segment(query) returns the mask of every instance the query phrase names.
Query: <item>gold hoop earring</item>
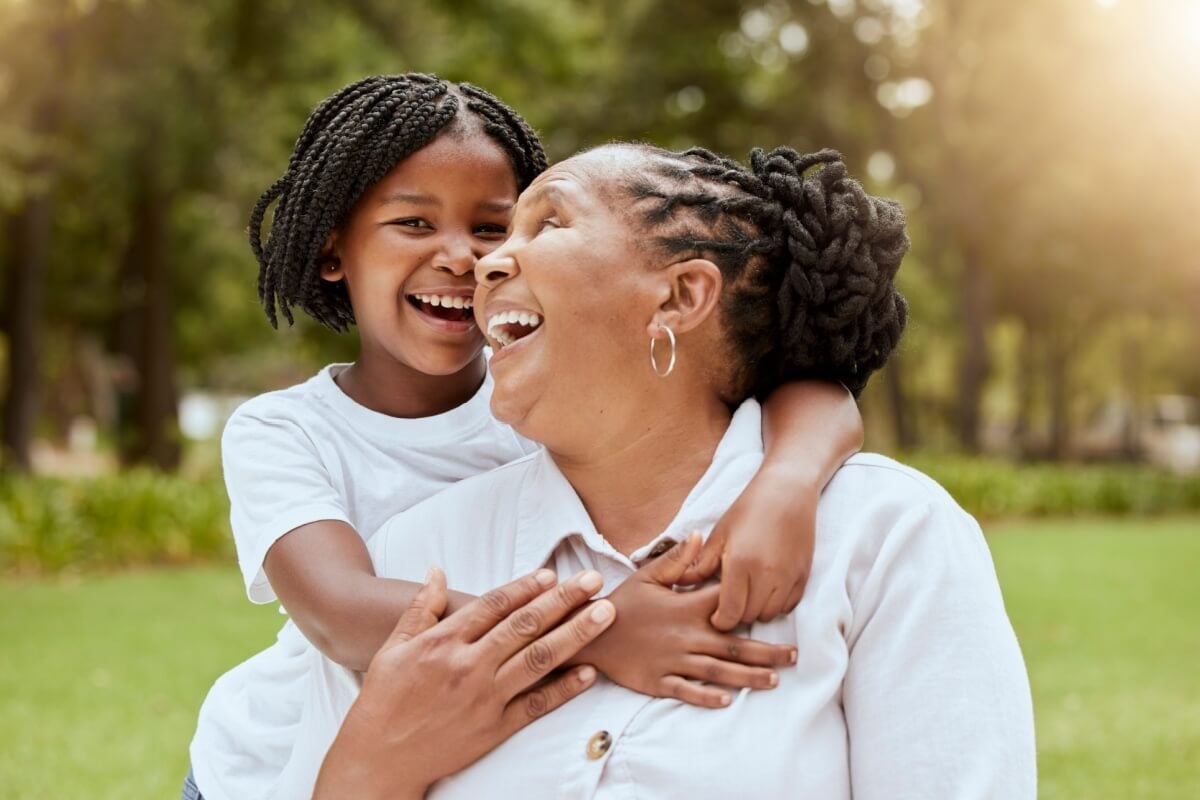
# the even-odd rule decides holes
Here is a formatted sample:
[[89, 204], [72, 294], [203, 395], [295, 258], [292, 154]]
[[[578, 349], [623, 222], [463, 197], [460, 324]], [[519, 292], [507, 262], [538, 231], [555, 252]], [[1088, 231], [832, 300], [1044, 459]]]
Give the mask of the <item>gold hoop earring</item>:
[[660, 370], [657, 364], [655, 349], [657, 339], [653, 337], [650, 340], [650, 361], [652, 369], [657, 376], [661, 378], [666, 378], [671, 374], [676, 364], [676, 338], [671, 328], [666, 325], [660, 325], [661, 329], [666, 331], [670, 346], [669, 362], [665, 370]]

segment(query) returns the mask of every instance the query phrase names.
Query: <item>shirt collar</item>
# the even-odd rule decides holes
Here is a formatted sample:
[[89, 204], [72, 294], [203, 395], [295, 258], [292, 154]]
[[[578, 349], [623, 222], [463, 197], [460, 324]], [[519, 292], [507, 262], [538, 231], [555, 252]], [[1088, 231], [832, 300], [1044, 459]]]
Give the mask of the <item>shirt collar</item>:
[[512, 575], [524, 574], [545, 565], [556, 549], [571, 536], [578, 536], [589, 549], [624, 562], [638, 563], [662, 540], [680, 541], [692, 531], [699, 530], [706, 537], [714, 524], [737, 497], [756, 472], [762, 460], [761, 408], [755, 400], [747, 400], [736, 411], [714, 454], [711, 464], [690, 492], [675, 517], [663, 532], [639, 548], [628, 558], [621, 554], [597, 532], [580, 499], [545, 449], [539, 451], [522, 487]]

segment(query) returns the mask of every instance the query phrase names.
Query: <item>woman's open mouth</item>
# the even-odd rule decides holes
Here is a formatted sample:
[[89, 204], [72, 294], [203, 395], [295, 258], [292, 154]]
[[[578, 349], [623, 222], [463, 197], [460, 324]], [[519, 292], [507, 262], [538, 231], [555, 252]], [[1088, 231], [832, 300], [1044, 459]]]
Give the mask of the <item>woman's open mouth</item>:
[[473, 301], [471, 297], [418, 293], [406, 295], [406, 300], [417, 310], [424, 315], [433, 319], [453, 323], [468, 323], [474, 326]]
[[501, 350], [534, 332], [540, 325], [542, 321], [541, 317], [536, 313], [527, 311], [509, 310], [494, 314], [487, 319], [487, 335], [497, 343]]

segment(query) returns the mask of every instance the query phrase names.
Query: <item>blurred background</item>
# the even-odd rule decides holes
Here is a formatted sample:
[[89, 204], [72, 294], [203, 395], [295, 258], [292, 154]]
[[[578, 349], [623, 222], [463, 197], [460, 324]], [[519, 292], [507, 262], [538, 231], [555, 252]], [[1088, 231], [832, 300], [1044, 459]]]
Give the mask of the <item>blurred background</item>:
[[225, 416], [246, 396], [301, 381], [326, 362], [353, 358], [354, 341], [305, 322], [274, 332], [256, 302], [257, 267], [245, 240], [251, 203], [280, 173], [308, 111], [336, 88], [369, 74], [420, 70], [482, 85], [522, 112], [541, 133], [552, 160], [609, 139], [644, 139], [676, 149], [699, 144], [743, 158], [751, 146], [836, 147], [872, 191], [898, 199], [908, 211], [913, 248], [898, 278], [912, 308], [903, 347], [862, 397], [869, 447], [911, 461], [941, 480], [985, 525], [1035, 683], [1044, 797], [1200, 797], [1200, 587], [1200, 147], [1200, 0], [629, 0], [620, 4], [562, 0], [306, 0], [0, 0], [0, 436], [0, 719], [0, 798], [121, 797], [171, 793], [186, 767], [185, 747], [203, 691], [218, 673], [268, 642], [279, 617], [240, 599], [215, 443]]

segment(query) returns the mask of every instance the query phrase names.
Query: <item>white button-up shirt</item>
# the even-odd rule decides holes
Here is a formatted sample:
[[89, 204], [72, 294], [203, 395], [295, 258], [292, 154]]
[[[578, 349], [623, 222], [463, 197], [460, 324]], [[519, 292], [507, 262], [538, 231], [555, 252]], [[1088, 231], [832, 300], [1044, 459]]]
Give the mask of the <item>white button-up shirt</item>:
[[[472, 766], [432, 787], [432, 798], [791, 798], [879, 800], [1020, 800], [1036, 796], [1033, 720], [1027, 676], [984, 540], [976, 523], [930, 478], [884, 457], [859, 454], [840, 470], [819, 502], [815, 559], [804, 599], [793, 614], [746, 630], [753, 639], [797, 645], [799, 657], [773, 690], [741, 690], [727, 709], [711, 710], [638, 694], [601, 678], [589, 691], [521, 731]], [[752, 400], [739, 408], [708, 469], [665, 532], [627, 558], [596, 532], [582, 503], [545, 451], [458, 484], [390, 521], [371, 542], [378, 574], [418, 581], [432, 565], [443, 567], [453, 588], [478, 594], [546, 564], [564, 578], [586, 567], [601, 571], [611, 592], [664, 536], [678, 540], [694, 529], [708, 532], [756, 472], [762, 458], [761, 411]], [[315, 687], [331, 718], [343, 712], [354, 693], [329, 669]], [[319, 740], [330, 739], [339, 719], [324, 719]]]

